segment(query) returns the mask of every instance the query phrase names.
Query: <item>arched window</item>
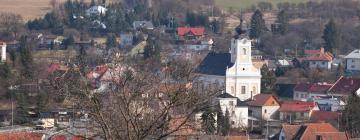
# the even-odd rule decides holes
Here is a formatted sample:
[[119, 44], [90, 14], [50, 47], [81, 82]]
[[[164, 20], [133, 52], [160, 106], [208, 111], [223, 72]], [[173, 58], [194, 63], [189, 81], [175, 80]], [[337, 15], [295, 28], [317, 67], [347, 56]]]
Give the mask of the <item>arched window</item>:
[[243, 55], [246, 55], [247, 53], [245, 48], [243, 48]]

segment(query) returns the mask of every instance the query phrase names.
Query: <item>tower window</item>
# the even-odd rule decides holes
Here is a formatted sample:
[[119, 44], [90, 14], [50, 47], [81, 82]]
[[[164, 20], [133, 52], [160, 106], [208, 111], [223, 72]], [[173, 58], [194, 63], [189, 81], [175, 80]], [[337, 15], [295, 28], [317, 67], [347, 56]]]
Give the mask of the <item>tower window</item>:
[[247, 53], [245, 48], [243, 48], [243, 55], [246, 55]]
[[241, 88], [241, 94], [245, 94], [246, 90], [246, 88], [247, 87], [243, 86]]

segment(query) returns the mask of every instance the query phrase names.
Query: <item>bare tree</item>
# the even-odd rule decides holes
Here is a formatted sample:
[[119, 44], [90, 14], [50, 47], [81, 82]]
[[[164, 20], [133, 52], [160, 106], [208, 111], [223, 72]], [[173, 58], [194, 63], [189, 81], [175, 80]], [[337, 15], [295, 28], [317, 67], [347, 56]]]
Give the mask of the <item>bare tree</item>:
[[91, 119], [95, 122], [98, 127], [102, 137], [109, 140], [119, 139], [132, 140], [139, 140], [148, 138], [155, 139], [162, 139], [180, 131], [186, 131], [196, 127], [189, 122], [194, 121], [194, 115], [203, 109], [209, 107], [209, 104], [218, 90], [215, 88], [204, 90], [200, 90], [194, 87], [201, 87], [193, 83], [195, 76], [192, 67], [186, 62], [179, 62], [164, 68], [165, 69], [160, 76], [156, 75], [150, 71], [148, 71], [140, 65], [135, 65], [127, 66], [124, 64], [120, 65], [115, 65], [107, 70], [109, 71], [103, 75], [101, 85], [105, 84], [107, 86], [106, 90], [95, 90], [90, 85], [90, 81], [86, 78], [75, 68], [70, 68], [66, 73], [56, 77], [51, 80], [52, 89], [67, 99], [71, 99], [80, 108], [88, 112]]
[[18, 33], [24, 28], [23, 20], [21, 16], [17, 14], [9, 13], [0, 13], [0, 30], [4, 32], [4, 31], [12, 34], [13, 36], [13, 38], [17, 38]]

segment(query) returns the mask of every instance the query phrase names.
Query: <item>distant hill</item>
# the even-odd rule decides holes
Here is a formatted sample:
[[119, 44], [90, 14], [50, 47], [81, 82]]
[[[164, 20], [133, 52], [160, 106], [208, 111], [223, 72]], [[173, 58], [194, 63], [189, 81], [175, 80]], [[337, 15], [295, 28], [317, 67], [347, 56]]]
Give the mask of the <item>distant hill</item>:
[[260, 2], [271, 2], [273, 4], [273, 8], [276, 8], [277, 3], [288, 2], [292, 3], [296, 3], [312, 1], [321, 1], [319, 0], [215, 0], [216, 5], [217, 5], [225, 9], [226, 10], [231, 7], [235, 9], [244, 9], [249, 8], [253, 5], [257, 5]]

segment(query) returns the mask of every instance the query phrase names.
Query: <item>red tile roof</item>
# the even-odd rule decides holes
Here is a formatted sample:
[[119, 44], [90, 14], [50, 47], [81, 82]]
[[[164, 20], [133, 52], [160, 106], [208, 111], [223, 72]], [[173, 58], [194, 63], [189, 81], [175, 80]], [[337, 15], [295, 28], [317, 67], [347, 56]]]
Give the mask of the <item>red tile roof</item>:
[[48, 73], [52, 73], [59, 70], [60, 71], [66, 71], [67, 69], [67, 67], [62, 65], [58, 63], [54, 63], [50, 65], [47, 70]]
[[319, 50], [304, 50], [304, 53], [307, 55], [314, 55], [322, 53], [324, 53], [324, 48], [320, 48]]
[[293, 125], [283, 124], [282, 127], [282, 129], [285, 135], [285, 139], [289, 140], [293, 138], [296, 134], [297, 133], [301, 126], [302, 125]]
[[304, 83], [300, 84], [297, 84], [295, 88], [294, 87], [294, 91], [308, 92], [313, 93], [323, 93], [325, 94], [332, 86], [332, 84], [311, 84]]
[[177, 32], [179, 36], [183, 36], [188, 33], [190, 32], [195, 35], [197, 36], [201, 36], [204, 35], [204, 31], [205, 31], [204, 27], [178, 27], [177, 30]]
[[331, 94], [335, 94], [350, 95], [360, 88], [360, 77], [343, 77], [343, 76], [339, 78], [334, 85], [330, 88], [328, 92]]
[[280, 108], [279, 111], [282, 112], [308, 112], [313, 109], [313, 108], [317, 106], [318, 105], [314, 102], [310, 102], [296, 101], [286, 101], [282, 103]]
[[328, 123], [309, 123], [311, 124], [306, 124], [306, 128], [303, 134], [302, 135], [300, 140], [312, 140], [316, 139], [316, 134], [320, 132], [338, 132], [338, 130], [330, 124]]
[[96, 66], [96, 68], [92, 71], [91, 71], [87, 74], [87, 78], [95, 78], [95, 79], [102, 76], [107, 71], [109, 67], [106, 65], [99, 65], [101, 66]]
[[44, 135], [40, 133], [26, 132], [16, 132], [12, 133], [0, 133], [0, 140], [41, 140], [43, 136]]
[[349, 138], [345, 132], [319, 132], [315, 133], [315, 134], [320, 136], [321, 138], [321, 140], [349, 140]]
[[274, 96], [270, 94], [258, 94], [253, 97], [254, 99], [250, 101], [247, 102], [248, 105], [253, 106], [264, 106], [267, 101], [272, 98], [279, 104], [275, 96]]
[[331, 54], [327, 52], [326, 53], [322, 53], [309, 56], [311, 57], [306, 58], [306, 60], [311, 61], [332, 61], [333, 59], [333, 58], [332, 54]]
[[249, 140], [249, 136], [227, 136], [226, 135], [225, 140]]
[[324, 111], [314, 111], [311, 113], [310, 120], [313, 122], [324, 122], [335, 121], [333, 120], [337, 121], [338, 119], [340, 114], [338, 112]]

